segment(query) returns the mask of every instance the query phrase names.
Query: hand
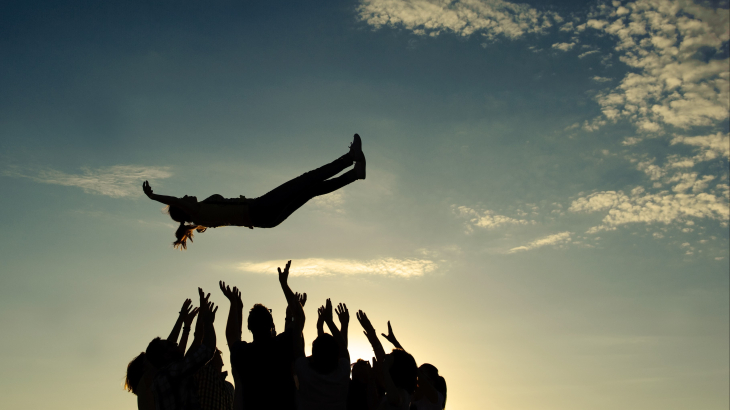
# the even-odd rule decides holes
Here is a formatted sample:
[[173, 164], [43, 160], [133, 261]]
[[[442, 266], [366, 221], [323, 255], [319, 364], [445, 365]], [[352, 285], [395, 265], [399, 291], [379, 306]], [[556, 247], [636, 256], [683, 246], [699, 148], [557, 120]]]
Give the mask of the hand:
[[356, 315], [357, 318], [364, 330], [365, 335], [375, 335], [375, 331], [372, 325], [366, 315], [362, 310], [359, 310]]
[[289, 273], [289, 269], [291, 264], [291, 260], [289, 260], [286, 265], [283, 272], [281, 268], [277, 268], [279, 275], [279, 279], [280, 283], [287, 283]]
[[241, 298], [241, 292], [235, 287], [232, 289], [228, 286], [223, 281], [219, 281], [219, 286], [222, 292], [228, 299], [232, 305], [236, 305], [242, 308], [243, 304]]
[[201, 309], [201, 310], [208, 305], [208, 298], [210, 297], [210, 293], [207, 294], [207, 297], [205, 294], [202, 289], [203, 288], [198, 287], [199, 297], [199, 301], [200, 301], [199, 305]]
[[306, 293], [300, 294], [298, 292], [294, 294], [296, 298], [299, 302], [303, 308], [307, 300], [307, 295]]
[[209, 301], [207, 307], [208, 319], [211, 325], [213, 324], [215, 320], [215, 316], [218, 309], [219, 308], [213, 304], [215, 303]]
[[143, 184], [143, 191], [148, 198], [151, 198], [153, 194], [153, 192], [148, 181], [146, 179]]
[[324, 317], [323, 315], [325, 308], [326, 307], [322, 306], [317, 309], [318, 317], [318, 322], [322, 321], [322, 322], [324, 321]]
[[344, 326], [345, 324], [349, 323], [350, 318], [349, 316], [349, 312], [346, 306], [346, 304], [342, 303], [340, 303], [336, 309], [335, 311], [341, 324]]
[[191, 299], [186, 299], [183, 304], [179, 313], [180, 315], [184, 317], [189, 314], [192, 307], [191, 305], [192, 305]]
[[331, 322], [333, 318], [333, 312], [331, 300], [328, 298], [322, 314], [323, 317], [325, 322]]
[[392, 344], [395, 346], [399, 346], [399, 344], [394, 334], [393, 334], [391, 326], [389, 320], [388, 322], [388, 334], [381, 333], [382, 336]]
[[191, 311], [187, 314], [183, 320], [185, 328], [186, 327], [190, 327], [194, 318], [196, 317], [199, 311], [199, 310], [198, 306]]

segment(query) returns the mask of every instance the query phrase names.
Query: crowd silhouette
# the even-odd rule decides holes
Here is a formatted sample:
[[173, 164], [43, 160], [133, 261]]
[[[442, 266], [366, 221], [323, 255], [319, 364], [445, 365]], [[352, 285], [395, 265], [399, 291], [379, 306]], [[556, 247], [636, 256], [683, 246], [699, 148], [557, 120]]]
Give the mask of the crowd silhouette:
[[[254, 304], [248, 312], [247, 327], [254, 339], [250, 342], [242, 340], [243, 306], [240, 290], [221, 281], [218, 286], [230, 305], [226, 326], [225, 335], [230, 354], [230, 365], [235, 386], [227, 381], [214, 327], [218, 307], [210, 299], [210, 293], [206, 294], [199, 288], [199, 307], [193, 308], [189, 299], [184, 302], [176, 322], [167, 339], [154, 338], [144, 350], [128, 364], [124, 388], [136, 395], [139, 410], [237, 410], [282, 409], [365, 410], [388, 409], [417, 410], [445, 409], [447, 393], [445, 380], [434, 365], [425, 363], [418, 366], [414, 357], [406, 351], [396, 338], [388, 321], [388, 334], [381, 334], [394, 348], [387, 354], [368, 316], [361, 309], [355, 315], [372, 347], [374, 355], [372, 362], [360, 359], [352, 364], [348, 348], [349, 310], [343, 302], [334, 307], [329, 298], [317, 311], [317, 336], [311, 346], [311, 356], [306, 357], [304, 336], [306, 293], [299, 294], [292, 291], [288, 283], [291, 261], [278, 270], [279, 281], [287, 302], [284, 331], [277, 334], [271, 310], [260, 304]], [[190, 328], [197, 314], [194, 335], [190, 347], [186, 349]], [[340, 328], [333, 319], [336, 315]]]

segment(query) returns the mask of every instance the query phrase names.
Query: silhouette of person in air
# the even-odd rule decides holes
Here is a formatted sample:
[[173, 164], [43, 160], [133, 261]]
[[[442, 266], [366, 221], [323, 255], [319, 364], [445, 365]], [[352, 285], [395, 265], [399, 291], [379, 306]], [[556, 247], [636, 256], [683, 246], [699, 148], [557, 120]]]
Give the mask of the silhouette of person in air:
[[[168, 212], [171, 218], [180, 224], [175, 234], [177, 240], [173, 243], [174, 247], [183, 250], [187, 248], [187, 240], [193, 238], [193, 231], [203, 232], [208, 228], [224, 226], [243, 226], [253, 228], [272, 228], [277, 226], [312, 198], [333, 192], [359, 179], [365, 179], [366, 164], [359, 135], [355, 134], [348, 153], [332, 162], [289, 181], [260, 197], [249, 199], [244, 197], [228, 199], [216, 194], [199, 202], [195, 196], [176, 197], [154, 194], [147, 180], [143, 184], [143, 191], [151, 199], [168, 205]], [[336, 178], [332, 178], [355, 162], [353, 169]]]

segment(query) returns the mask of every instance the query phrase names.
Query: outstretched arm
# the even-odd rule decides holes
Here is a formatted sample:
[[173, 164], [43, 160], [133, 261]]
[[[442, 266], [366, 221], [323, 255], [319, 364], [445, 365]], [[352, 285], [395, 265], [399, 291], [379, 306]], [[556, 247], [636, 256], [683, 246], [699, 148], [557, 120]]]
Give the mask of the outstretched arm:
[[323, 313], [325, 308], [326, 307], [322, 306], [317, 310], [318, 315], [317, 324], [317, 333], [318, 337], [324, 334], [325, 334], [324, 329], [324, 318]]
[[151, 199], [169, 206], [175, 206], [182, 209], [187, 213], [192, 216], [196, 215], [200, 205], [196, 202], [187, 201], [176, 197], [154, 194], [150, 186], [148, 181], [143, 182], [143, 192]]
[[366, 315], [362, 310], [359, 310], [356, 315], [357, 318], [364, 330], [364, 333], [368, 339], [373, 349], [376, 358], [378, 362], [382, 362], [385, 356], [385, 352], [381, 343], [378, 338], [376, 333], [372, 325]]
[[183, 304], [179, 313], [178, 319], [177, 319], [175, 324], [168, 337], [167, 340], [172, 342], [177, 343], [180, 331], [182, 327], [185, 318], [192, 308], [190, 299], [186, 299]]
[[381, 333], [382, 336], [397, 348], [405, 350], [398, 341], [393, 333], [390, 323], [390, 321], [388, 321], [388, 335]]
[[348, 345], [348, 334], [349, 322], [350, 318], [348, 310], [345, 303], [340, 303], [335, 311], [338, 317], [341, 326], [340, 331], [346, 348]]
[[302, 332], [304, 327], [305, 319], [305, 315], [301, 304], [299, 298], [294, 295], [288, 284], [289, 269], [292, 261], [288, 261], [283, 271], [279, 268], [277, 268], [279, 275], [279, 281], [288, 303], [287, 309], [291, 312], [292, 318], [292, 325], [291, 329], [294, 349], [296, 357], [304, 356], [304, 345]]
[[230, 305], [229, 313], [226, 326], [226, 340], [228, 345], [230, 346], [237, 342], [241, 341], [242, 331], [242, 316], [243, 304], [241, 298], [241, 292], [235, 287], [232, 289], [228, 286], [223, 281], [219, 281], [219, 286], [224, 295], [228, 298]]
[[326, 302], [325, 308], [323, 314], [324, 320], [330, 330], [332, 334], [339, 346], [340, 353], [340, 357], [349, 359], [349, 352], [347, 348], [347, 342], [343, 337], [341, 333], [335, 324], [333, 320], [333, 309], [332, 304], [330, 299], [328, 298]]
[[181, 353], [184, 353], [186, 348], [191, 325], [193, 320], [198, 313], [199, 309], [196, 307], [186, 314], [183, 320], [183, 330], [182, 335], [178, 344], [178, 348]]
[[216, 344], [217, 344], [216, 332], [214, 327], [215, 315], [218, 309], [213, 302], [208, 302], [208, 307], [206, 311], [205, 331], [205, 335], [203, 340], [203, 344], [209, 347], [215, 351], [217, 348]]
[[202, 343], [205, 335], [206, 325], [206, 317], [208, 306], [208, 299], [210, 295], [205, 296], [201, 288], [198, 288], [199, 294], [199, 308], [198, 319], [196, 322], [196, 327], [194, 333], [194, 338], [188, 350], [187, 354], [189, 354], [197, 349]]

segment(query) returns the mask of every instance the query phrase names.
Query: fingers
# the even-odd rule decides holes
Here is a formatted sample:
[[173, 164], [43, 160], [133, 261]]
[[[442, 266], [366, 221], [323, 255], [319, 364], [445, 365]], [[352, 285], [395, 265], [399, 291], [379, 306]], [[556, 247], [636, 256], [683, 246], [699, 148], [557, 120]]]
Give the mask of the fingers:
[[389, 320], [388, 322], [388, 331], [389, 335], [392, 335], [393, 332], [392, 331], [391, 325]]

